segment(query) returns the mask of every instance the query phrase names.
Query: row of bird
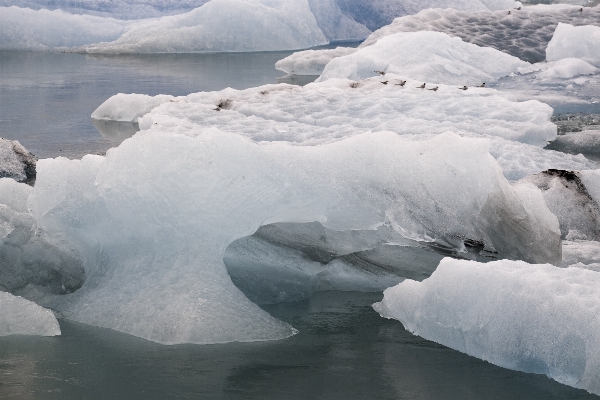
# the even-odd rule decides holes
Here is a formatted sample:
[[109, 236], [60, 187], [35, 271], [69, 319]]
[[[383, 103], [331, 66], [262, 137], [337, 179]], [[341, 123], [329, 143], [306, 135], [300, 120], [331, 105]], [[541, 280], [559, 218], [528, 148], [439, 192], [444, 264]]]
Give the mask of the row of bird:
[[[437, 91], [440, 87], [436, 86], [432, 88], [426, 88], [426, 83], [424, 83], [418, 87], [417, 88], [429, 90], [433, 91]], [[395, 85], [400, 86], [405, 86], [405, 85], [407, 81], [405, 80], [401, 80], [400, 82], [395, 84]], [[376, 73], [382, 76], [383, 76], [387, 75], [385, 71], [373, 71]], [[465, 85], [462, 87], [457, 88], [460, 90], [467, 90], [470, 88], [469, 87]], [[479, 88], [485, 88], [486, 86], [485, 82], [480, 85], [476, 86]], [[386, 85], [390, 82], [388, 81], [381, 81], [382, 84]], [[352, 86], [355, 87], [357, 86]]]

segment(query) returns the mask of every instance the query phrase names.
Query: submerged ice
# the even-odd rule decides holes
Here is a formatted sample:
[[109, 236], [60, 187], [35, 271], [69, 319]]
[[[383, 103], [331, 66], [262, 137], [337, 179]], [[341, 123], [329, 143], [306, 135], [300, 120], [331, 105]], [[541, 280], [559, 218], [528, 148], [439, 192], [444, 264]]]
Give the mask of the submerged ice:
[[384, 299], [373, 306], [382, 316], [399, 320], [412, 333], [500, 366], [521, 371], [545, 374], [561, 383], [600, 394], [600, 341], [599, 328], [600, 296], [597, 289], [600, 284], [600, 273], [578, 268], [559, 268], [549, 265], [533, 265], [518, 261], [497, 261], [485, 264], [448, 258], [443, 260], [431, 277], [422, 282], [407, 280], [384, 292]]
[[8, 293], [0, 291], [0, 336], [17, 335], [56, 336], [61, 334], [59, 325], [52, 311], [45, 309], [34, 303], [21, 297], [12, 295]]

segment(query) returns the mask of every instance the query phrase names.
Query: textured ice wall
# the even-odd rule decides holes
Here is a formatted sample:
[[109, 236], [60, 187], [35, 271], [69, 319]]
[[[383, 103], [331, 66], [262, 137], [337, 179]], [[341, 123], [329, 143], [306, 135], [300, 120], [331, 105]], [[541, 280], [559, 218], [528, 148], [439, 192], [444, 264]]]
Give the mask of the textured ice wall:
[[600, 273], [576, 268], [563, 269], [547, 265], [532, 265], [518, 261], [499, 261], [483, 264], [470, 261], [444, 259], [431, 277], [421, 283], [407, 280], [394, 287], [386, 290], [382, 302], [373, 306], [384, 317], [397, 319], [412, 333], [503, 367], [528, 372], [544, 374], [562, 383], [600, 395], [600, 294], [597, 290], [600, 284]]
[[485, 247], [514, 258], [560, 262], [560, 245], [557, 219], [546, 210], [539, 190], [513, 190], [487, 152], [486, 140], [464, 139], [449, 133], [424, 142], [411, 142], [391, 132], [358, 135], [325, 145], [301, 146], [289, 143], [256, 143], [240, 136], [214, 129], [190, 129], [182, 124], [177, 133], [159, 123], [150, 130], [136, 135], [108, 153], [106, 157], [87, 156], [80, 160], [40, 160], [32, 201], [35, 216], [47, 231], [64, 233], [76, 245], [83, 256], [87, 282], [76, 292], [45, 303], [70, 318], [85, 323], [106, 327], [162, 343], [206, 343], [278, 339], [292, 335], [292, 327], [274, 319], [244, 297], [233, 285], [222, 262], [226, 247], [236, 239], [250, 235], [265, 223], [319, 221], [334, 230], [372, 229], [387, 221], [402, 235], [414, 240], [432, 240], [437, 237], [464, 237], [484, 243]]
[[484, 11], [475, 12], [435, 9], [422, 11], [417, 14], [398, 18], [392, 23], [373, 33], [360, 47], [366, 47], [371, 45], [381, 38], [397, 32], [418, 31], [425, 30], [443, 32], [451, 36], [461, 37], [463, 41], [487, 47], [491, 47], [530, 62], [538, 62], [546, 59], [546, 48], [552, 37], [557, 26], [560, 22], [578, 26], [583, 25], [593, 25], [600, 26], [600, 7], [586, 8], [580, 14], [579, 7], [563, 5], [543, 6], [525, 7], [520, 11], [512, 10], [510, 15], [505, 11], [488, 12]]
[[29, 286], [37, 286], [48, 292], [59, 294], [70, 293], [81, 287], [85, 278], [85, 273], [78, 255], [57, 235], [52, 238], [48, 237], [43, 230], [39, 229], [35, 220], [28, 209], [28, 200], [33, 190], [30, 186], [16, 182], [12, 179], [0, 178], [0, 290], [13, 292], [17, 292]]
[[481, 47], [461, 41], [462, 39], [437, 32], [400, 32], [382, 38], [372, 45], [362, 48], [351, 54], [333, 59], [326, 66], [318, 81], [324, 81], [331, 78], [364, 79], [376, 75], [375, 71], [398, 74], [403, 77], [439, 84], [461, 85], [480, 85], [484, 82], [492, 82], [530, 65], [514, 57], [494, 49]]
[[600, 26], [594, 26], [590, 25], [577, 27], [568, 24], [560, 23], [557, 28], [546, 50], [547, 59], [552, 61], [573, 58], [581, 59], [596, 66], [600, 66]]
[[26, 8], [20, 8], [14, 7], [0, 7], [0, 50], [12, 49], [26, 50], [45, 50], [55, 48], [70, 47], [105, 41], [112, 41], [117, 39], [132, 25], [125, 21], [86, 15], [73, 15], [60, 10], [50, 11], [44, 9], [36, 11]]
[[4, 292], [0, 292], [0, 336], [19, 335], [56, 336], [61, 334], [59, 325], [52, 311], [43, 308], [32, 302], [20, 297]]

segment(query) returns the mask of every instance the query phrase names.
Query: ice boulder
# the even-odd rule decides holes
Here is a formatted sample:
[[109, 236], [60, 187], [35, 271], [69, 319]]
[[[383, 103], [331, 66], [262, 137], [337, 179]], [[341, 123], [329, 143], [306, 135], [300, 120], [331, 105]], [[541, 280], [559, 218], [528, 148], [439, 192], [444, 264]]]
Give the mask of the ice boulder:
[[18, 182], [26, 183], [31, 185], [35, 182], [36, 174], [36, 157], [28, 151], [17, 141], [12, 141], [0, 138], [0, 178], [11, 178]]
[[50, 237], [39, 227], [28, 209], [28, 201], [33, 189], [28, 185], [16, 182], [12, 179], [0, 178], [0, 290], [13, 292], [17, 292], [33, 286], [38, 287], [41, 291], [59, 294], [70, 293], [82, 286], [85, 279], [85, 273], [78, 255], [63, 239], [59, 234]]
[[578, 268], [559, 268], [549, 265], [533, 265], [518, 261], [494, 261], [486, 264], [445, 258], [431, 277], [422, 282], [407, 280], [384, 292], [384, 299], [373, 306], [383, 317], [400, 320], [407, 330], [414, 334], [506, 368], [533, 373], [545, 374], [561, 383], [600, 394], [600, 294], [600, 273]]
[[163, 103], [177, 101], [176, 97], [168, 95], [164, 95], [150, 96], [142, 94], [124, 94], [120, 93], [113, 96], [103, 103], [92, 113], [91, 118], [95, 120], [122, 122], [127, 122], [138, 123], [138, 118], [143, 116], [158, 106]]
[[187, 13], [153, 20], [146, 20], [133, 24], [130, 29], [115, 41], [85, 46], [82, 50], [91, 53], [142, 53], [165, 52], [240, 52], [300, 49], [326, 44], [327, 40], [318, 26], [306, 0], [212, 0], [204, 5]]
[[0, 291], [0, 336], [19, 335], [58, 336], [61, 334], [59, 325], [52, 311], [43, 308], [32, 302], [21, 297], [12, 295], [8, 293]]
[[[546, 50], [547, 59], [552, 61], [573, 58], [581, 59], [600, 68], [600, 26], [594, 26], [590, 25], [584, 26], [575, 26], [563, 23], [559, 23], [553, 36]], [[597, 11], [600, 12], [600, 7]]]
[[79, 160], [49, 159], [38, 162], [38, 179], [32, 197], [33, 212], [39, 224], [50, 233], [59, 232], [75, 244], [83, 258], [86, 275], [85, 285], [74, 293], [46, 300], [45, 305], [61, 311], [65, 317], [89, 324], [106, 327], [162, 343], [207, 343], [280, 339], [295, 333], [289, 325], [276, 320], [247, 299], [233, 284], [222, 261], [226, 248], [235, 240], [252, 234], [262, 225], [280, 222], [318, 222], [333, 230], [375, 229], [386, 222], [407, 239], [424, 241], [462, 239], [480, 243], [481, 247], [510, 258], [560, 262], [559, 224], [545, 207], [538, 188], [515, 188], [507, 182], [487, 150], [488, 143], [481, 139], [466, 139], [447, 132], [427, 141], [412, 141], [391, 132], [367, 133], [320, 145], [301, 145], [284, 141], [259, 142], [220, 129], [156, 123], [150, 130], [137, 134], [103, 156], [87, 156]]
[[371, 46], [365, 46], [352, 54], [333, 59], [325, 68], [318, 81], [323, 81], [333, 78], [345, 78], [357, 80], [373, 77], [376, 71], [396, 74], [402, 77], [438, 84], [461, 85], [480, 85], [484, 82], [493, 82], [530, 64], [495, 49], [481, 47], [468, 43], [457, 37], [451, 37], [441, 32], [423, 32], [402, 32], [383, 37]]

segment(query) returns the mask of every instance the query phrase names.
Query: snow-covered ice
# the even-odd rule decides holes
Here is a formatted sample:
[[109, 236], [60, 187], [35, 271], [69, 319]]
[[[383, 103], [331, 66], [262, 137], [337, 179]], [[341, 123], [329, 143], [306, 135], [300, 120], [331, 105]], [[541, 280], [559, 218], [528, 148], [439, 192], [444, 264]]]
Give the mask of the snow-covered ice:
[[376, 71], [398, 74], [403, 77], [438, 84], [463, 85], [480, 85], [484, 82], [492, 82], [530, 65], [517, 58], [494, 49], [481, 47], [468, 43], [457, 37], [451, 37], [443, 33], [422, 31], [424, 32], [400, 32], [383, 37], [371, 46], [366, 46], [351, 54], [333, 59], [326, 66], [318, 81], [322, 81], [332, 78], [363, 79], [374, 76]]
[[549, 265], [533, 265], [520, 261], [497, 261], [483, 264], [472, 261], [457, 260], [445, 258], [431, 277], [422, 282], [407, 280], [384, 292], [384, 299], [373, 306], [383, 317], [397, 319], [412, 333], [503, 367], [528, 372], [544, 374], [564, 384], [600, 394], [600, 294], [597, 289], [600, 284], [600, 273], [578, 268], [559, 268]]
[[32, 302], [21, 297], [0, 291], [0, 336], [17, 335], [56, 336], [61, 334], [60, 328], [57, 320], [52, 311], [43, 308]]

